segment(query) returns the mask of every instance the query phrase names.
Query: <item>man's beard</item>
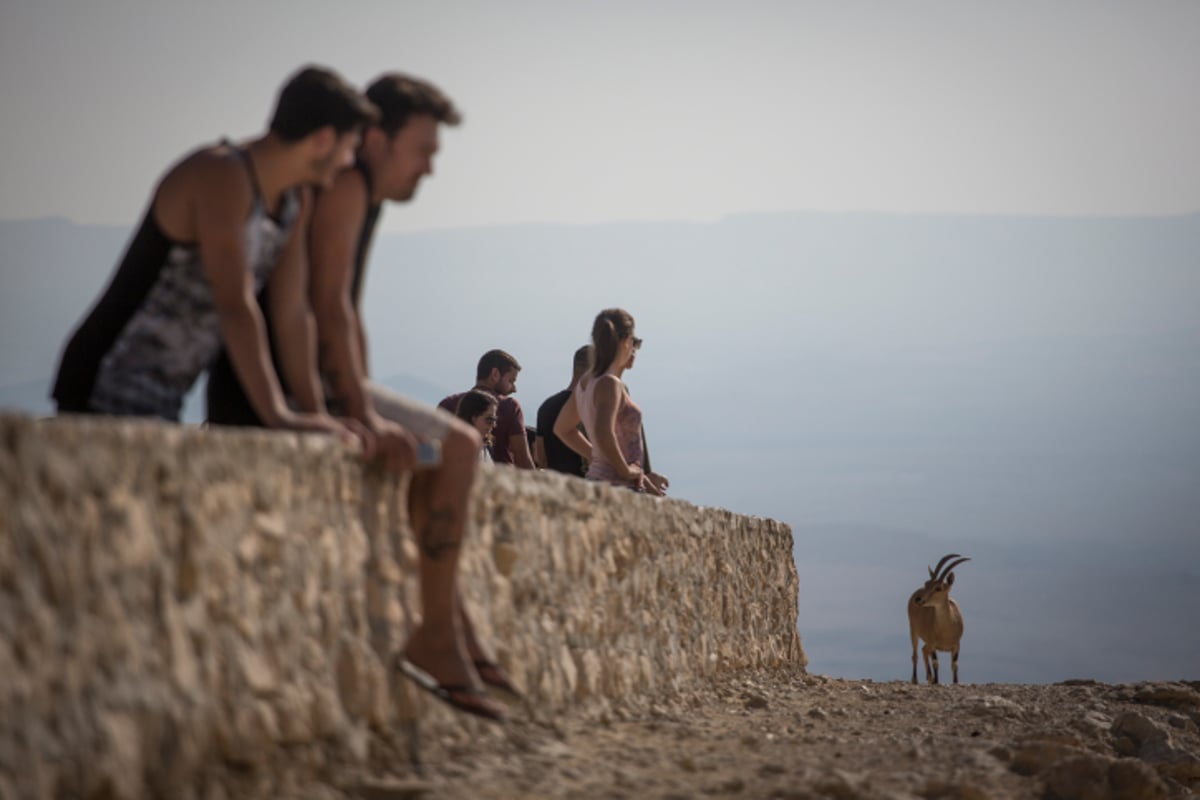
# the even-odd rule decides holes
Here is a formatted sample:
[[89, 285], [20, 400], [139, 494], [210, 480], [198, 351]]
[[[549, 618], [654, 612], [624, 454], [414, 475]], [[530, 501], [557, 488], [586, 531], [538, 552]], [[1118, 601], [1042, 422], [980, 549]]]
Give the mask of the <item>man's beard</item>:
[[415, 195], [420, 182], [419, 177], [406, 187], [392, 196], [391, 200], [398, 202], [409, 202]]

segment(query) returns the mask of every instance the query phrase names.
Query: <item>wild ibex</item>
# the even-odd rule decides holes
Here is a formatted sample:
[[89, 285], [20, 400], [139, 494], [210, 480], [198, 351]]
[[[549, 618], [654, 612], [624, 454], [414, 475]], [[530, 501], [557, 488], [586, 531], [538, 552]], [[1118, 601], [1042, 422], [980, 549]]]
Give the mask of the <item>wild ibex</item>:
[[[908, 614], [912, 647], [912, 683], [917, 684], [917, 654], [918, 638], [924, 641], [922, 652], [927, 682], [938, 684], [938, 651], [950, 651], [954, 685], [958, 683], [958, 661], [960, 642], [964, 628], [961, 612], [956, 602], [949, 597], [949, 590], [954, 581], [953, 569], [960, 564], [969, 560], [956, 554], [948, 554], [939, 561], [936, 568], [929, 568], [930, 579], [919, 589], [912, 594], [908, 603]], [[929, 665], [932, 656], [932, 673]], [[958, 559], [948, 564], [951, 559]]]

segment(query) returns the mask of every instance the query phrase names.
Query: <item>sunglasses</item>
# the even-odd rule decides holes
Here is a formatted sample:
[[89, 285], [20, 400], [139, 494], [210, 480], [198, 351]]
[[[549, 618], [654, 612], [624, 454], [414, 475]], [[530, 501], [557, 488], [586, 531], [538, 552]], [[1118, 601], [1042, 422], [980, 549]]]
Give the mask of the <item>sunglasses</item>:
[[492, 424], [496, 424], [499, 419], [495, 416], [484, 416], [485, 421]]
[[640, 349], [644, 341], [640, 338], [635, 336], [632, 339], [633, 350], [636, 351]]

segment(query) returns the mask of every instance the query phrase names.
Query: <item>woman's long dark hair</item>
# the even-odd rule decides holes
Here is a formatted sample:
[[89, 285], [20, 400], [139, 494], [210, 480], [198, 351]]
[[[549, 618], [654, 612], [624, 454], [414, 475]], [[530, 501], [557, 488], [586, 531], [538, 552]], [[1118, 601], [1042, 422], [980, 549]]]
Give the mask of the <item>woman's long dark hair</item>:
[[634, 331], [634, 318], [626, 311], [617, 307], [601, 311], [595, 319], [592, 334], [594, 348], [592, 374], [597, 377], [602, 376], [609, 368], [615, 359], [620, 342]]
[[[498, 407], [498, 401], [496, 397], [487, 392], [477, 389], [471, 389], [460, 398], [456, 408], [456, 416], [474, 425], [474, 419], [486, 412], [491, 407]], [[493, 444], [490, 433], [484, 441], [485, 447]]]

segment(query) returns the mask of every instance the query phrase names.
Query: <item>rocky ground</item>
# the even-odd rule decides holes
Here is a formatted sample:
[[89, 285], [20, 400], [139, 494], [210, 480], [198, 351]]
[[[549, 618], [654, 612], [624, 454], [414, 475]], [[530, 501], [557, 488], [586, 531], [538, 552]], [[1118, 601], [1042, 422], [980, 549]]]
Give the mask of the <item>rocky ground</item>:
[[[363, 798], [660, 798], [725, 797], [766, 798], [1147, 798], [1200, 796], [1200, 682], [1107, 685], [1082, 680], [1053, 685], [918, 685], [835, 679], [819, 676], [764, 673], [732, 679], [639, 715], [619, 714], [539, 720], [524, 708], [503, 729], [473, 723], [471, 738], [421, 743], [422, 771], [394, 767], [391, 774], [349, 780], [342, 789]], [[393, 766], [404, 761], [400, 752], [380, 755]]]

